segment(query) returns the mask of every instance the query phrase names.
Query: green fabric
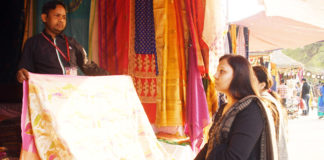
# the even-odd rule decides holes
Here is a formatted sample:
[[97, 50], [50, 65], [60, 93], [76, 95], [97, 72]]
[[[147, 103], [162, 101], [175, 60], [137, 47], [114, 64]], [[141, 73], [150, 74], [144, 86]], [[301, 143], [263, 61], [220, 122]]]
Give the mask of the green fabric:
[[[90, 9], [91, 1], [89, 0], [60, 0], [65, 3], [67, 11], [67, 23], [66, 28], [64, 32], [66, 35], [72, 37], [78, 41], [84, 48], [88, 53], [89, 26]], [[48, 0], [36, 0], [35, 5], [36, 10], [35, 11], [35, 26], [36, 30], [35, 34], [37, 34], [43, 31], [44, 27], [44, 25], [41, 20], [41, 15], [42, 7]]]

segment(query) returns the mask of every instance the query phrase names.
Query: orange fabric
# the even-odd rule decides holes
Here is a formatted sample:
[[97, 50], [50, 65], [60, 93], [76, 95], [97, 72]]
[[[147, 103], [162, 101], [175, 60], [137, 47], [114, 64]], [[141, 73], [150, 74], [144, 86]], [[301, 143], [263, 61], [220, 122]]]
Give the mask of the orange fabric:
[[40, 160], [40, 158], [37, 153], [29, 152], [22, 149], [20, 154], [20, 158], [18, 159], [23, 160]]
[[33, 36], [33, 10], [34, 0], [26, 0], [24, 1], [25, 15], [25, 24], [23, 40], [22, 48], [24, 48], [25, 41], [29, 38]]
[[179, 126], [183, 126], [184, 122], [184, 109], [185, 105], [186, 83], [185, 55], [184, 50], [185, 40], [183, 34], [186, 31], [183, 31], [182, 20], [181, 9], [183, 8], [180, 2], [172, 1], [165, 1], [162, 0], [158, 1], [154, 1], [154, 8], [156, 35], [156, 39], [157, 53], [159, 62], [160, 74], [158, 78], [160, 83], [158, 83], [157, 109], [156, 126], [159, 127], [173, 126], [175, 127]]
[[230, 27], [231, 42], [232, 40], [231, 44], [232, 42], [232, 52], [233, 54], [237, 54], [237, 46], [236, 42], [237, 44], [236, 37], [237, 37], [236, 34], [236, 25], [235, 24], [231, 24]]

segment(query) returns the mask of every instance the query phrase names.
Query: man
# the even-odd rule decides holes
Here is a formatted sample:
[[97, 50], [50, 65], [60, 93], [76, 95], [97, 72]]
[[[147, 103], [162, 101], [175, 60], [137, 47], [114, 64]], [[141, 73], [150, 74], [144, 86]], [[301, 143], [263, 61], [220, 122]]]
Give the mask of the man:
[[308, 115], [309, 111], [309, 107], [310, 91], [310, 86], [307, 82], [305, 78], [303, 78], [302, 81], [303, 82], [301, 94], [302, 99], [305, 101], [306, 105], [306, 110], [303, 110], [303, 113], [304, 115]]
[[286, 106], [286, 102], [288, 97], [288, 86], [286, 85], [285, 84], [284, 78], [283, 80], [282, 78], [280, 84], [277, 89], [279, 95], [280, 95], [282, 102], [281, 102], [283, 106], [287, 107]]
[[108, 72], [103, 69], [98, 67], [94, 62], [90, 62], [87, 60], [86, 53], [82, 46], [74, 39], [72, 37], [68, 37], [63, 34], [63, 32], [66, 26], [66, 10], [64, 5], [62, 2], [53, 0], [48, 2], [43, 6], [42, 11], [41, 18], [45, 26], [45, 28], [43, 32], [27, 40], [24, 47], [22, 56], [18, 66], [17, 79], [20, 83], [29, 78], [28, 72], [48, 74], [66, 74], [69, 72], [69, 68], [74, 68], [74, 69], [78, 68], [82, 70], [84, 74], [89, 75], [108, 75]]

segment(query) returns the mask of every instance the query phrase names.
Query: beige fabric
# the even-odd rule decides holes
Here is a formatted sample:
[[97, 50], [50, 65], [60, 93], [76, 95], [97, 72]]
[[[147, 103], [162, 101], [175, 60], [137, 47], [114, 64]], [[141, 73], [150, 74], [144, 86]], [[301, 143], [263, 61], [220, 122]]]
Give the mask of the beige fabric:
[[217, 44], [215, 42], [218, 38], [223, 36], [223, 31], [224, 33], [227, 28], [226, 23], [226, 0], [206, 0], [205, 11], [205, 15], [204, 26], [202, 36], [203, 40], [205, 41], [209, 48], [213, 48], [212, 47]]
[[282, 48], [294, 48], [301, 47], [308, 44], [319, 41], [324, 39], [324, 28], [317, 27], [312, 25], [300, 22], [290, 19], [282, 17], [274, 16], [270, 17], [266, 16], [264, 11], [255, 15], [237, 22], [234, 22], [234, 24], [242, 25], [248, 27], [250, 31], [249, 40], [249, 52], [265, 51], [277, 49]]
[[324, 1], [322, 0], [263, 0], [266, 11], [266, 15], [269, 16], [279, 16], [284, 17], [309, 24], [324, 28]]

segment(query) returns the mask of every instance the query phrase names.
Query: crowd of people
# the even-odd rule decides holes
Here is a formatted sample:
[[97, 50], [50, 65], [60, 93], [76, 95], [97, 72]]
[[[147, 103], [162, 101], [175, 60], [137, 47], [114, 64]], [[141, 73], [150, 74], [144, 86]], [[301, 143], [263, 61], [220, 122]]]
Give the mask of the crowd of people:
[[288, 109], [292, 108], [293, 112], [297, 112], [297, 111], [301, 112], [302, 117], [303, 116], [308, 116], [310, 112], [310, 110], [314, 110], [317, 107], [318, 115], [320, 119], [324, 117], [323, 108], [324, 104], [322, 94], [323, 96], [323, 85], [324, 83], [320, 81], [318, 83], [314, 84], [309, 83], [306, 78], [302, 78], [301, 84], [299, 80], [287, 79], [289, 80], [282, 79], [280, 84], [277, 88], [277, 91], [281, 98], [281, 101], [284, 106]]

